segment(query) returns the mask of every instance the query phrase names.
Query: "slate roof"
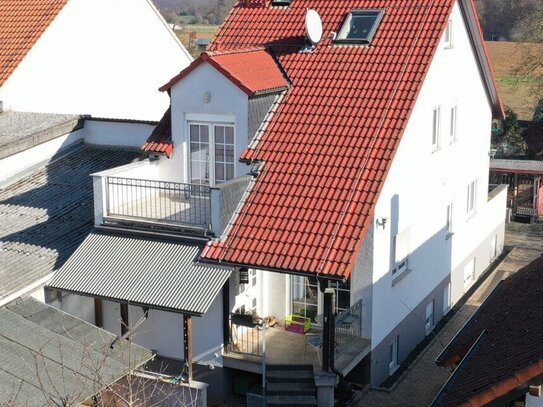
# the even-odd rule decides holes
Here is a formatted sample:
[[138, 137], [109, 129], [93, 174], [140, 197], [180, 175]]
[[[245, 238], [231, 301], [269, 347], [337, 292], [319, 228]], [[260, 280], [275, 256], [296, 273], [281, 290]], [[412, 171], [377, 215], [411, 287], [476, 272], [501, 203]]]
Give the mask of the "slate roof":
[[0, 3], [0, 86], [2, 86], [55, 18], [68, 0], [3, 0]]
[[97, 148], [86, 146], [55, 161], [31, 175], [25, 177], [0, 191], [0, 304], [8, 297], [50, 274], [61, 266], [79, 245], [92, 228], [94, 219], [92, 179], [89, 174], [129, 163], [139, 156], [139, 152]]
[[0, 308], [0, 393], [3, 404], [38, 407], [56, 405], [66, 405], [62, 397], [67, 396], [68, 405], [78, 405], [153, 357], [151, 352], [128, 341], [122, 341], [113, 349], [109, 348], [114, 339], [114, 335], [52, 307], [30, 298], [18, 300]]
[[231, 274], [231, 270], [197, 263], [198, 255], [202, 250], [203, 242], [196, 242], [184, 239], [169, 239], [165, 237], [149, 236], [132, 236], [101, 228], [93, 231], [58, 272], [48, 285], [61, 290], [143, 306], [188, 314], [202, 315], [207, 311]]
[[203, 63], [206, 62], [213, 66], [230, 80], [244, 92], [249, 95], [267, 91], [279, 91], [284, 89], [288, 86], [287, 82], [272, 56], [269, 52], [263, 49], [245, 49], [228, 52], [204, 52], [186, 68], [173, 78], [166, 84], [160, 88], [160, 92], [168, 90], [175, 84]]
[[433, 406], [445, 407], [462, 405], [481, 406], [504, 395], [543, 373], [543, 324], [541, 320], [543, 313], [543, 256], [536, 260], [499, 284], [479, 309], [438, 357], [435, 362], [443, 367], [462, 361], [434, 401]]
[[490, 171], [503, 172], [520, 173], [535, 174], [539, 174], [543, 175], [543, 161], [527, 160], [501, 159], [490, 159]]
[[[212, 52], [264, 46], [269, 48], [284, 70], [292, 85], [286, 93], [261, 137], [242, 154], [241, 160], [265, 162], [262, 169], [227, 233], [221, 240], [211, 242], [201, 255], [205, 260], [280, 271], [318, 274], [340, 279], [348, 278], [373, 214], [375, 205], [419, 92], [452, 10], [455, 0], [295, 0], [287, 7], [272, 7], [269, 0], [242, 0], [235, 5], [210, 46]], [[385, 14], [370, 46], [333, 44], [326, 34], [339, 31], [348, 13], [354, 9], [386, 9]], [[306, 47], [304, 20], [307, 8], [316, 9], [322, 18], [324, 37], [312, 52], [303, 52]], [[470, 0], [461, 0], [466, 15], [475, 15], [474, 3]], [[476, 43], [482, 43], [476, 18], [473, 33]], [[492, 99], [495, 113], [502, 112], [500, 100]], [[483, 52], [480, 66], [489, 66]], [[494, 82], [484, 82], [495, 93]]]
[[162, 118], [144, 144], [141, 148], [143, 151], [150, 152], [163, 153], [170, 157], [173, 152], [174, 145], [173, 147], [171, 124], [171, 107], [169, 107]]

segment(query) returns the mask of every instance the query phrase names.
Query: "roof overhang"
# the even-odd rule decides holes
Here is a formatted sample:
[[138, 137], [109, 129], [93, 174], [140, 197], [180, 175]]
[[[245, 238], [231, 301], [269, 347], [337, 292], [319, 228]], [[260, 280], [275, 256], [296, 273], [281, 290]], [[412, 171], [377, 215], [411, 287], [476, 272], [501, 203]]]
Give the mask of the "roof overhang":
[[203, 246], [202, 242], [162, 236], [142, 236], [119, 233], [109, 229], [95, 229], [83, 242], [62, 268], [58, 271], [48, 286], [52, 288], [73, 293], [167, 311], [199, 316], [206, 312], [232, 273], [230, 269], [197, 264], [198, 256]]
[[469, 36], [472, 45], [477, 58], [480, 73], [485, 85], [486, 92], [492, 107], [493, 117], [501, 119], [505, 117], [505, 113], [496, 83], [494, 74], [485, 44], [483, 34], [480, 25], [475, 5], [473, 0], [458, 0], [459, 5], [466, 22]]

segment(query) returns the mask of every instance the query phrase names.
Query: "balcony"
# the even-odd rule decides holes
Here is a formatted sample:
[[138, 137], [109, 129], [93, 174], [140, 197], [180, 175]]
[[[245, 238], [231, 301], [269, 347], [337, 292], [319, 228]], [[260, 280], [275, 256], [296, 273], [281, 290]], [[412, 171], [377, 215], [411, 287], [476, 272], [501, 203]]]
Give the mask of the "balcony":
[[203, 185], [160, 180], [157, 165], [147, 160], [94, 174], [95, 224], [102, 225], [143, 228], [166, 231], [172, 233], [221, 234], [231, 217], [250, 181], [251, 176], [242, 176], [214, 187]]
[[159, 224], [174, 228], [182, 226], [204, 231], [209, 228], [211, 221], [211, 191], [209, 186], [174, 182], [105, 176], [105, 217], [110, 219]]

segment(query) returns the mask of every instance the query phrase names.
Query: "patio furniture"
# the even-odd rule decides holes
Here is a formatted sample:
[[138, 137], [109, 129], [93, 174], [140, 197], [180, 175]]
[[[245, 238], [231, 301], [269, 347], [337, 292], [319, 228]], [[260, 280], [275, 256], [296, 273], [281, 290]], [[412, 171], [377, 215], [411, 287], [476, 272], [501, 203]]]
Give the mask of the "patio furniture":
[[297, 333], [304, 334], [311, 328], [311, 322], [310, 318], [305, 317], [297, 315], [289, 315], [284, 321], [285, 330], [288, 331]]
[[323, 342], [323, 338], [322, 334], [318, 333], [320, 334], [306, 334], [305, 339], [306, 339], [304, 347], [304, 360], [306, 359], [306, 355], [307, 347], [308, 344], [314, 348], [317, 353], [317, 354], [319, 365], [321, 365], [320, 350], [322, 347]]
[[349, 332], [350, 333], [354, 335], [354, 323], [359, 320], [359, 315], [355, 315], [349, 311], [347, 315], [340, 321], [340, 325], [346, 328]]

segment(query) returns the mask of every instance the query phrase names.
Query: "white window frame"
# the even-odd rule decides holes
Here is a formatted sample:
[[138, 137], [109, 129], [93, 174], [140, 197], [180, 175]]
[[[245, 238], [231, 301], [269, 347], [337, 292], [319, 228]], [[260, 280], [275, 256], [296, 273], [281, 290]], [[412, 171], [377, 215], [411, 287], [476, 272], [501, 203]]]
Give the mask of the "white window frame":
[[192, 168], [191, 145], [191, 125], [208, 126], [209, 159], [208, 157], [209, 165], [209, 186], [212, 187], [226, 181], [216, 182], [215, 163], [216, 165], [215, 156], [216, 141], [215, 134], [215, 127], [219, 126], [230, 127], [233, 129], [233, 148], [234, 154], [233, 165], [233, 178], [236, 178], [236, 132], [235, 123], [231, 122], [199, 120], [187, 120], [186, 124], [187, 156], [188, 154], [187, 167], [187, 182], [192, 184]]
[[457, 103], [450, 108], [450, 120], [449, 133], [450, 143], [457, 141], [458, 125], [458, 108]]
[[454, 24], [452, 19], [449, 19], [449, 20], [445, 29], [444, 36], [445, 49], [450, 49], [454, 48]]
[[389, 374], [391, 375], [396, 371], [399, 366], [399, 335], [396, 335], [396, 336], [389, 346]]
[[428, 335], [431, 333], [435, 325], [435, 301], [433, 298], [426, 306], [425, 330], [425, 334]]
[[[409, 270], [410, 262], [411, 249], [410, 248], [411, 232], [411, 228], [409, 227], [403, 230], [395, 235], [392, 242], [393, 246], [392, 251], [392, 259], [393, 263], [392, 272], [392, 276], [395, 278]], [[398, 251], [401, 250], [406, 253], [399, 258], [398, 257]], [[398, 240], [402, 243], [399, 249], [398, 244]]]
[[467, 195], [466, 210], [468, 218], [474, 214], [475, 214], [477, 205], [477, 179], [475, 179], [468, 184], [467, 189]]
[[447, 205], [446, 212], [446, 220], [447, 238], [448, 238], [453, 235], [454, 231], [454, 204], [455, 203], [451, 202]]
[[445, 315], [450, 311], [451, 307], [451, 283], [449, 282], [444, 289], [443, 294], [443, 315]]
[[436, 151], [440, 149], [441, 141], [440, 142], [441, 130], [441, 106], [438, 106], [433, 109], [432, 114], [432, 151]]

